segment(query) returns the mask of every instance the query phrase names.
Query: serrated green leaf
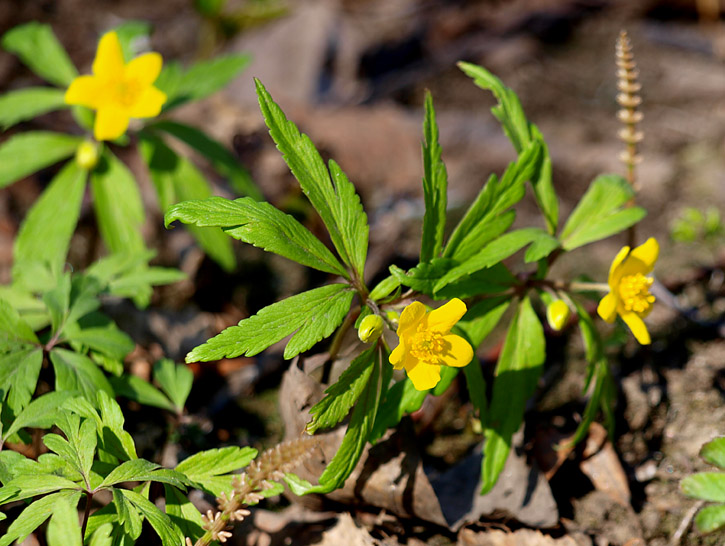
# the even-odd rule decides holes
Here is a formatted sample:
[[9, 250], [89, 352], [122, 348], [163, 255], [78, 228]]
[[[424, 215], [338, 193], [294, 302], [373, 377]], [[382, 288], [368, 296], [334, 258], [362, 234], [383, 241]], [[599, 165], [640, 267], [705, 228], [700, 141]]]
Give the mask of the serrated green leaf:
[[72, 481], [62, 477], [49, 474], [23, 474], [15, 478], [8, 483], [6, 487], [11, 488], [18, 488], [19, 492], [13, 496], [12, 500], [20, 500], [28, 498], [47, 494], [62, 490], [72, 490], [74, 491], [82, 489], [79, 485]]
[[542, 370], [545, 357], [545, 339], [543, 329], [528, 298], [523, 298], [510, 326], [497, 366], [491, 402], [485, 426], [485, 441], [483, 449], [482, 476], [482, 487], [481, 494], [485, 494], [495, 485], [508, 457], [512, 436], [520, 426], [523, 419], [526, 402], [535, 390]]
[[625, 179], [616, 175], [603, 175], [596, 178], [569, 217], [560, 236], [564, 250], [570, 250], [615, 234], [635, 224], [645, 216], [646, 212], [638, 207], [633, 207], [622, 209], [634, 196], [634, 191]]
[[192, 455], [178, 464], [175, 470], [186, 476], [194, 486], [217, 497], [223, 493], [228, 493], [231, 487], [233, 475], [232, 473], [245, 467], [257, 456], [257, 450], [249, 447], [242, 448], [234, 446], [208, 450]]
[[695, 522], [699, 531], [705, 533], [712, 532], [724, 526], [725, 524], [725, 505], [715, 505], [702, 508], [697, 514], [695, 518]]
[[106, 522], [96, 528], [92, 534], [90, 539], [89, 546], [112, 546], [113, 542], [111, 535], [113, 528], [112, 523]]
[[64, 49], [55, 36], [50, 26], [36, 22], [31, 22], [16, 27], [7, 32], [2, 38], [2, 47], [6, 50], [17, 55], [33, 71], [44, 79], [61, 87], [66, 88], [78, 74]]
[[65, 336], [68, 341], [78, 343], [91, 349], [99, 352], [109, 357], [121, 360], [127, 356], [134, 348], [135, 344], [131, 338], [116, 327], [115, 324], [112, 323], [105, 327], [97, 327], [81, 329]]
[[456, 325], [462, 332], [474, 348], [478, 348], [499, 322], [503, 315], [509, 307], [511, 302], [511, 297], [503, 296], [483, 300], [473, 305]]
[[193, 148], [211, 162], [215, 170], [228, 180], [233, 189], [240, 195], [250, 197], [258, 201], [263, 201], [261, 190], [256, 186], [247, 170], [241, 164], [236, 157], [221, 144], [195, 127], [173, 121], [164, 120], [155, 123], [148, 128], [165, 132], [180, 140]]
[[120, 490], [121, 495], [133, 505], [146, 519], [151, 525], [161, 539], [163, 546], [178, 546], [184, 543], [184, 538], [179, 530], [172, 522], [168, 515], [162, 512], [151, 502], [141, 495], [133, 491], [127, 490]]
[[432, 96], [427, 90], [425, 100], [425, 110], [423, 150], [423, 158], [424, 172], [423, 183], [425, 210], [423, 221], [420, 261], [424, 263], [439, 255], [442, 248], [445, 225], [447, 202], [447, 171], [441, 157], [442, 151], [438, 141], [438, 130]]
[[0, 354], [0, 389], [4, 394], [7, 405], [16, 416], [29, 403], [36, 386], [43, 358], [43, 353], [41, 347], [33, 346], [18, 346], [15, 351], [5, 354]]
[[530, 124], [531, 133], [533, 138], [540, 140], [543, 148], [537, 177], [532, 182], [535, 197], [546, 221], [548, 232], [553, 235], [556, 231], [558, 224], [559, 208], [557, 195], [553, 185], [552, 164], [549, 154], [548, 147], [545, 142], [543, 136], [535, 125]]
[[[148, 267], [144, 266], [132, 272], [127, 273], [121, 277], [113, 280], [109, 282], [108, 287], [109, 293], [115, 296], [134, 298], [137, 305], [144, 307], [148, 304], [151, 293], [151, 286], [164, 285], [171, 284], [187, 278], [186, 274], [174, 268], [154, 267]], [[142, 298], [138, 298], [140, 294], [144, 294]]]
[[143, 459], [133, 459], [124, 462], [119, 466], [115, 468], [106, 476], [98, 487], [101, 488], [106, 488], [120, 483], [132, 481], [154, 481], [168, 484], [181, 489], [185, 489], [185, 477], [178, 472], [172, 470], [160, 468], [159, 465]]
[[31, 262], [43, 262], [49, 265], [51, 271], [57, 274], [62, 272], [71, 239], [78, 220], [86, 179], [86, 173], [74, 161], [68, 163], [54, 178], [48, 187], [34, 204], [22, 224], [14, 244], [13, 280], [22, 283], [23, 272], [28, 270]]
[[102, 155], [98, 165], [91, 175], [91, 183], [98, 226], [104, 241], [111, 252], [139, 253], [146, 250], [141, 231], [145, 216], [140, 194], [134, 177], [125, 165], [110, 152], [107, 148]]
[[124, 531], [135, 541], [139, 536], [142, 530], [143, 519], [132, 503], [123, 493], [121, 489], [112, 488], [113, 501], [116, 511], [118, 523], [123, 526]]
[[0, 537], [0, 546], [9, 546], [15, 541], [22, 542], [25, 538], [42, 524], [53, 512], [57, 501], [62, 499], [67, 501], [72, 507], [76, 505], [80, 496], [80, 492], [74, 491], [61, 491], [39, 499], [27, 506], [19, 516], [10, 525], [7, 530], [6, 534]]
[[689, 496], [708, 501], [721, 502], [725, 502], [725, 473], [715, 472], [704, 472], [688, 476], [681, 481], [680, 486], [683, 493]]
[[82, 546], [81, 529], [78, 520], [78, 514], [76, 509], [70, 505], [66, 499], [58, 499], [53, 508], [53, 514], [50, 520], [47, 531], [47, 536], [48, 546]]
[[100, 409], [101, 422], [103, 426], [101, 433], [103, 444], [103, 448], [121, 459], [137, 459], [134, 441], [128, 432], [123, 429], [125, 419], [120, 407], [113, 397], [106, 392], [99, 390], [96, 396], [97, 404]]
[[217, 56], [212, 59], [198, 62], [193, 65], [181, 75], [176, 76], [175, 85], [167, 87], [166, 92], [170, 88], [172, 93], [168, 98], [168, 102], [164, 109], [165, 111], [191, 100], [200, 100], [223, 88], [237, 76], [249, 63], [252, 58], [247, 54], [230, 54], [222, 56]]
[[354, 359], [347, 369], [342, 373], [337, 382], [327, 388], [325, 392], [326, 396], [309, 410], [312, 418], [306, 427], [307, 433], [314, 434], [317, 430], [334, 427], [346, 417], [350, 409], [357, 401], [371, 376], [375, 362], [377, 347], [372, 347]]
[[349, 274], [323, 243], [291, 216], [282, 212], [266, 202], [257, 202], [250, 198], [242, 198], [231, 201], [220, 197], [212, 197], [201, 201], [189, 201], [173, 205], [165, 214], [165, 222], [167, 226], [175, 220], [202, 227], [211, 226], [221, 227], [231, 237], [275, 253], [302, 264], [316, 269], [348, 278]]
[[[429, 391], [418, 391], [407, 377], [397, 382], [387, 390], [385, 397], [380, 404], [369, 439], [371, 443], [375, 442], [385, 434], [386, 430], [395, 426], [400, 422], [404, 415], [412, 413], [420, 409]], [[386, 361], [384, 365], [390, 364]]]
[[129, 374], [125, 374], [118, 377], [112, 377], [109, 380], [116, 394], [137, 402], [141, 404], [155, 407], [172, 412], [177, 411], [174, 405], [162, 392], [152, 385], [139, 377]]
[[545, 258], [560, 246], [559, 241], [554, 237], [546, 233], [542, 232], [539, 237], [535, 239], [525, 253], [524, 258], [525, 263], [532, 263]]
[[[178, 155], [158, 138], [151, 136], [146, 136], [141, 140], [140, 147], [141, 151], [148, 165], [151, 177], [158, 194], [162, 211], [166, 211], [173, 204], [179, 201], [200, 200], [212, 196], [212, 189], [203, 175], [187, 158]], [[230, 240], [217, 228], [202, 228], [191, 225], [190, 230], [205, 252], [226, 271], [231, 271], [237, 266]]]
[[285, 348], [284, 358], [289, 359], [306, 350], [322, 339], [330, 335], [342, 321], [349, 310], [353, 294], [346, 284], [331, 284], [293, 296], [264, 308], [255, 315], [243, 320], [236, 326], [232, 326], [191, 351], [186, 358], [188, 362], [217, 360], [224, 357], [232, 358], [242, 355], [252, 356], [290, 335], [294, 334]]
[[52, 391], [37, 398], [28, 404], [17, 416], [11, 425], [2, 435], [2, 439], [4, 440], [22, 428], [26, 427], [45, 428], [50, 428], [55, 421], [56, 416], [54, 413], [60, 407], [70, 398], [76, 395], [72, 392], [66, 392]]
[[112, 388], [106, 377], [92, 361], [86, 356], [60, 348], [55, 348], [50, 353], [50, 359], [54, 369], [56, 378], [55, 383], [55, 390], [61, 390], [78, 391], [88, 398], [95, 399], [97, 391], [102, 390], [110, 395], [114, 394]]
[[355, 270], [361, 279], [367, 248], [368, 232], [367, 219], [354, 188], [336, 164], [331, 160], [329, 172], [308, 136], [300, 133], [295, 124], [288, 120], [261, 83], [255, 79], [260, 106], [271, 135], [293, 174], [300, 184], [301, 188], [321, 217], [329, 232], [333, 243], [343, 261]]
[[721, 438], [716, 438], [705, 444], [700, 451], [700, 456], [709, 463], [721, 468], [725, 468], [725, 437], [719, 437]]
[[164, 484], [165, 496], [165, 506], [166, 512], [170, 519], [181, 531], [184, 535], [194, 541], [201, 537], [204, 533], [203, 524], [199, 510], [192, 504], [186, 496], [173, 487]]
[[186, 365], [182, 364], [176, 365], [171, 359], [161, 359], [153, 365], [154, 378], [164, 392], [173, 403], [178, 412], [182, 412], [192, 387], [194, 377], [192, 372]]
[[[44, 131], [32, 131], [14, 135], [0, 145], [0, 189], [22, 178], [72, 155], [82, 140], [77, 137], [64, 134]], [[44, 153], [37, 153], [40, 149]]]
[[[19, 315], [32, 331], [39, 331], [46, 327], [50, 324], [50, 318], [43, 302], [27, 289], [14, 284], [15, 285], [0, 285], [0, 302], [4, 302], [14, 309], [20, 310]], [[2, 303], [0, 303], [0, 344], [3, 343], [3, 311]]]
[[14, 306], [4, 299], [0, 298], [0, 345], [11, 342], [16, 343], [39, 343], [38, 339], [30, 325], [20, 317], [19, 313], [15, 310]]
[[69, 107], [64, 102], [64, 90], [45, 87], [31, 87], [12, 91], [0, 96], [0, 130], [4, 131], [19, 122], [28, 120], [48, 112]]
[[543, 232], [540, 228], [523, 228], [505, 234], [484, 246], [479, 252], [459, 265], [453, 268], [435, 284], [434, 291], [439, 291], [451, 283], [469, 274], [491, 267], [514, 254], [528, 244], [540, 237]]

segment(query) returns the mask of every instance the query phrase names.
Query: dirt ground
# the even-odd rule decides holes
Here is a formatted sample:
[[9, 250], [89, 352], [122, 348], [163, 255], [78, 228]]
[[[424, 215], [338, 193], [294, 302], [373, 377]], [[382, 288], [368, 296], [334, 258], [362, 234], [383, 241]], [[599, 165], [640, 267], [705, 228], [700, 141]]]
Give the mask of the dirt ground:
[[[224, 37], [185, 0], [136, 1], [6, 0], [0, 3], [0, 32], [32, 19], [50, 23], [80, 70], [88, 70], [100, 32], [127, 19], [143, 19], [153, 23], [152, 49], [187, 62], [213, 51], [249, 51], [254, 63], [225, 92], [183, 109], [174, 116], [202, 127], [236, 152], [270, 201], [283, 208], [294, 207], [300, 192], [265, 130], [254, 97], [252, 76], [259, 77], [284, 110], [328, 157], [335, 158], [359, 189], [372, 225], [368, 279], [380, 278], [391, 264], [414, 264], [423, 209], [420, 149], [424, 89], [433, 92], [449, 179], [451, 216], [460, 215], [492, 171], [500, 173], [515, 154], [489, 110], [494, 102], [454, 66], [462, 59], [486, 66], [517, 92], [530, 120], [539, 125], [550, 149], [564, 219], [596, 174], [623, 171], [619, 156], [614, 44], [620, 29], [628, 30], [640, 71], [644, 119], [639, 203], [649, 211], [638, 233], [659, 238], [663, 250], [655, 274], [675, 298], [661, 301], [649, 319], [654, 342], [647, 349], [630, 342], [611, 353], [611, 368], [619, 386], [614, 443], [595, 425], [587, 441], [547, 470], [553, 445], [570, 435], [583, 408], [584, 358], [575, 328], [561, 334], [549, 333], [547, 368], [497, 495], [483, 501], [472, 496], [459, 508], [450, 486], [476, 464], [478, 437], [469, 418], [470, 405], [456, 393], [430, 401], [388, 441], [414, 462], [414, 509], [398, 506], [400, 499], [379, 500], [405, 463], [370, 449], [366, 459], [389, 469], [330, 498], [312, 501], [278, 498], [261, 505], [235, 533], [234, 544], [407, 545], [672, 545], [725, 544], [725, 532], [702, 536], [692, 526], [698, 502], [679, 493], [679, 479], [710, 467], [697, 456], [703, 443], [725, 433], [724, 240], [686, 244], [670, 239], [671, 224], [686, 207], [725, 209], [725, 17], [708, 23], [695, 0], [515, 0], [507, 1], [323, 0], [288, 2], [283, 15]], [[236, 248], [244, 267], [227, 275], [201, 255], [181, 227], [167, 233], [158, 214], [150, 214], [145, 232], [159, 251], [159, 264], [181, 267], [191, 280], [157, 291], [152, 306], [144, 313], [123, 302], [110, 302], [107, 310], [138, 343], [128, 368], [142, 375], [162, 353], [181, 362], [188, 349], [263, 306], [316, 283], [304, 270], [245, 246]], [[298, 421], [304, 405], [278, 408], [278, 393], [290, 380], [289, 365], [274, 347], [264, 355], [193, 366], [197, 377], [188, 407], [195, 423], [175, 453], [233, 443], [266, 447], [278, 442]], [[9, 282], [12, 243], [18, 224], [49, 178], [50, 171], [0, 190], [0, 282]], [[583, 273], [604, 281], [609, 262], [624, 241], [616, 238], [581, 249], [559, 261], [555, 271], [565, 277]], [[130, 404], [128, 422], [141, 450], [151, 455], [164, 427], [163, 418], [149, 420]], [[38, 82], [13, 56], [0, 53], [0, 90], [6, 91]], [[98, 250], [91, 247], [93, 222], [89, 206], [74, 241], [71, 262], [81, 268]], [[50, 114], [24, 126], [74, 131], [69, 114]], [[540, 225], [535, 203], [530, 195], [520, 207], [517, 225]], [[144, 198], [156, 209], [150, 185], [133, 155], [127, 158], [143, 183]], [[490, 364], [502, 340], [494, 334], [477, 355]], [[227, 10], [244, 12], [244, 2], [229, 0]], [[231, 195], [220, 179], [219, 194]]]

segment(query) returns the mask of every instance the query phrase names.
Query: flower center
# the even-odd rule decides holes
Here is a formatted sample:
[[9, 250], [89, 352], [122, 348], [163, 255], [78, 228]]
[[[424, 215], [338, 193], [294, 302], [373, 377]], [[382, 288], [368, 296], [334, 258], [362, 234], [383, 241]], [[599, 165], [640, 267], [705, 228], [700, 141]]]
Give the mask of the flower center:
[[423, 330], [418, 332], [413, 336], [411, 346], [410, 352], [414, 357], [429, 363], [437, 363], [440, 359], [440, 355], [444, 349], [445, 342], [441, 333], [432, 331]]
[[115, 102], [123, 106], [128, 107], [132, 106], [137, 103], [140, 97], [143, 87], [137, 79], [122, 79], [115, 84], [113, 91], [113, 95]]
[[642, 313], [648, 311], [652, 306], [656, 297], [650, 294], [649, 289], [654, 279], [646, 277], [640, 273], [637, 274], [625, 276], [620, 281], [619, 291], [620, 297], [626, 311], [633, 311], [636, 313]]

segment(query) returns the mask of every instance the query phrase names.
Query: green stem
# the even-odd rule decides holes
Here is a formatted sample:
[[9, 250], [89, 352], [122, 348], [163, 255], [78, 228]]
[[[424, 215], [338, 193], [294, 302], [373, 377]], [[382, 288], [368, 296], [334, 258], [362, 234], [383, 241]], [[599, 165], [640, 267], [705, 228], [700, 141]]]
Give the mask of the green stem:
[[81, 536], [85, 537], [86, 530], [88, 521], [90, 514], [91, 505], [93, 493], [89, 491], [86, 491], [86, 502], [84, 514], [82, 523]]

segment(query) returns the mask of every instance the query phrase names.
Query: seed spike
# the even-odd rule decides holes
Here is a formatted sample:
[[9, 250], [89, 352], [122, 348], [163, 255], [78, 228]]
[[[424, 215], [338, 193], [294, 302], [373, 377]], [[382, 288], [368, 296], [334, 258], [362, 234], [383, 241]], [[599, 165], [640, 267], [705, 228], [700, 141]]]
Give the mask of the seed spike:
[[616, 44], [617, 86], [620, 92], [615, 99], [621, 107], [617, 114], [618, 119], [625, 125], [618, 133], [619, 138], [625, 143], [626, 147], [620, 157], [627, 170], [627, 180], [634, 189], [638, 191], [639, 187], [636, 177], [635, 166], [641, 159], [637, 152], [637, 144], [643, 140], [643, 133], [637, 129], [637, 124], [643, 120], [643, 114], [636, 110], [642, 101], [638, 93], [641, 89], [641, 85], [637, 80], [639, 73], [635, 62], [631, 44], [626, 31], [621, 30]]

